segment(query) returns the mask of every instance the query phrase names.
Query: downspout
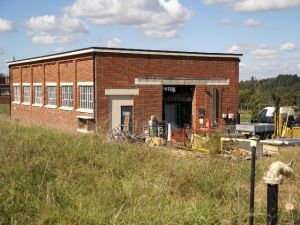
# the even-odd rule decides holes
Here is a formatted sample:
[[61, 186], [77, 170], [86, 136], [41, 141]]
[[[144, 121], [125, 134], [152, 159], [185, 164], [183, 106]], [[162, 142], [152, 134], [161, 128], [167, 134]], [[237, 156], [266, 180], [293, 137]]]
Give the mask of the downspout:
[[95, 127], [97, 123], [97, 112], [96, 114], [97, 109], [96, 98], [97, 100], [96, 96], [97, 90], [96, 92], [97, 87], [96, 80], [96, 52], [94, 52], [93, 55], [93, 75], [94, 91], [94, 113]]
[[11, 72], [11, 68], [9, 66], [9, 81], [10, 91], [9, 102], [10, 100], [9, 104], [10, 108], [9, 106], [10, 116], [10, 120], [12, 116], [11, 115], [11, 111], [12, 105], [11, 107], [12, 102], [12, 98], [13, 88], [13, 83], [11, 82], [12, 80]]

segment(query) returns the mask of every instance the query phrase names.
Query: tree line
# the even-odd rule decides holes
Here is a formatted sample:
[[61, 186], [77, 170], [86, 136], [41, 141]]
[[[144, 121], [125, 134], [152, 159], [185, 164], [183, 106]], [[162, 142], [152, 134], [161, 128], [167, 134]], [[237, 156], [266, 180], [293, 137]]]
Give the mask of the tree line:
[[255, 104], [253, 105], [262, 104], [273, 104], [272, 94], [276, 96], [280, 96], [281, 100], [281, 105], [287, 106], [296, 105], [300, 105], [300, 77], [296, 74], [281, 74], [274, 78], [271, 78], [258, 80], [253, 76], [251, 76], [251, 79], [247, 81], [240, 81], [240, 104]]

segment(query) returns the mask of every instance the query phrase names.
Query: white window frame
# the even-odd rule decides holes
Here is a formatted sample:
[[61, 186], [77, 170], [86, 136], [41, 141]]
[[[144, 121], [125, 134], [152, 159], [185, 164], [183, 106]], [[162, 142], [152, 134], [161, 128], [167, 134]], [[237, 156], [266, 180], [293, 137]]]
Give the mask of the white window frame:
[[[52, 85], [54, 84], [50, 85], [47, 85], [47, 90], [48, 94], [47, 99], [47, 105], [44, 107], [52, 108], [56, 108], [57, 106], [57, 89], [56, 85]], [[54, 93], [50, 89], [55, 90]]]
[[43, 93], [42, 84], [40, 83], [34, 83], [34, 102], [33, 106], [43, 106]]
[[79, 109], [75, 110], [81, 112], [83, 112], [92, 113], [94, 109], [94, 85], [90, 82], [85, 82], [87, 83], [81, 82], [78, 83], [79, 89]]
[[21, 101], [20, 88], [20, 84], [18, 83], [19, 84], [14, 83], [13, 86], [14, 97], [14, 101], [11, 103], [14, 103], [19, 104]]
[[61, 85], [61, 105], [60, 109], [69, 110], [73, 110], [74, 100], [74, 89], [73, 85], [67, 85], [63, 84], [65, 85]]
[[[22, 87], [23, 91], [23, 100], [22, 104], [25, 105], [30, 105], [31, 103], [31, 87], [30, 83], [23, 83]], [[29, 89], [27, 94], [27, 90], [25, 93], [25, 87], [26, 89], [29, 88]]]

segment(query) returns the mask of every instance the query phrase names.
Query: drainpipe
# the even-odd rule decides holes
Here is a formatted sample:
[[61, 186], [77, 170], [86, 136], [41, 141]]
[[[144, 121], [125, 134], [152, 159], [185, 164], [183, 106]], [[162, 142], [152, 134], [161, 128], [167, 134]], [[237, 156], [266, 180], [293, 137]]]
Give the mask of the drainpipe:
[[293, 163], [293, 161], [287, 164], [284, 163], [279, 161], [276, 161], [271, 164], [268, 171], [266, 175], [263, 179], [267, 184], [267, 225], [275, 225], [277, 224], [278, 216], [278, 185], [283, 183], [283, 176], [288, 177], [292, 176], [293, 175], [293, 171], [291, 167]]
[[[9, 66], [9, 80], [8, 78], [9, 82], [10, 93], [9, 100], [9, 106], [10, 118], [11, 120], [11, 115], [12, 101], [13, 86], [11, 73], [11, 69]], [[15, 93], [14, 94], [15, 96]]]
[[93, 75], [94, 91], [94, 113], [95, 127], [96, 129], [97, 119], [97, 115], [96, 111], [97, 109], [96, 98], [97, 100], [96, 95], [97, 91], [96, 93], [97, 86], [96, 81], [96, 52], [94, 52], [93, 55]]

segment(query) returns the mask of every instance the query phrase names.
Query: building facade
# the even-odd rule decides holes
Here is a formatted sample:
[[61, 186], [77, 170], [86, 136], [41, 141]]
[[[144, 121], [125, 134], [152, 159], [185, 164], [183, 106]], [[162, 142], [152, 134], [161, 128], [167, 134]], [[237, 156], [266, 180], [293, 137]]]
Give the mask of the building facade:
[[71, 130], [85, 131], [92, 130], [97, 126], [110, 130], [117, 127], [133, 132], [141, 132], [153, 114], [159, 120], [170, 122], [179, 127], [190, 126], [196, 129], [203, 125], [200, 119], [203, 115], [211, 120], [213, 126], [219, 126], [222, 120], [222, 114], [236, 114], [238, 110], [238, 90], [240, 54], [201, 53], [165, 51], [101, 48], [93, 47], [74, 51], [21, 60], [8, 62], [11, 82], [11, 117], [25, 123], [33, 123], [43, 125], [59, 127]]
[[10, 104], [10, 92], [9, 77], [4, 76], [0, 76], [0, 104]]

